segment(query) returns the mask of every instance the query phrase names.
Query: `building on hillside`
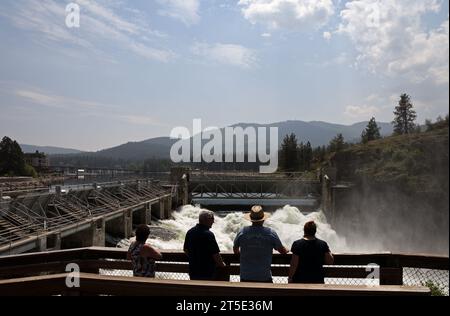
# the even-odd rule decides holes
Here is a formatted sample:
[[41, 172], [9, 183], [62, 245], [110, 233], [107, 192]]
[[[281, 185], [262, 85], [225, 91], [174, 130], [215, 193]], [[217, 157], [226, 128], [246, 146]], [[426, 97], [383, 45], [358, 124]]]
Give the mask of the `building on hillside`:
[[49, 168], [49, 160], [48, 156], [43, 153], [37, 151], [34, 153], [30, 153], [24, 154], [25, 162], [33, 167], [37, 170], [45, 170]]

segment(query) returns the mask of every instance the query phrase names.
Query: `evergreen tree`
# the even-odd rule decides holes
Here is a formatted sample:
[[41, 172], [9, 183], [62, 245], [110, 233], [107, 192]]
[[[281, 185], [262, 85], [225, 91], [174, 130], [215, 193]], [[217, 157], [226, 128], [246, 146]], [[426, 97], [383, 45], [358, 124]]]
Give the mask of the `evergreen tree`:
[[372, 118], [369, 122], [366, 128], [363, 132], [361, 137], [363, 143], [366, 143], [371, 141], [376, 140], [381, 138], [380, 129], [378, 126], [374, 117], [372, 117]]
[[312, 147], [310, 142], [308, 141], [306, 145], [303, 148], [303, 171], [308, 171], [311, 169], [311, 165], [313, 157], [313, 152]]
[[305, 160], [304, 153], [305, 155], [304, 148], [305, 146], [303, 142], [302, 141], [298, 147], [298, 157], [299, 165], [298, 169], [301, 171], [303, 171], [305, 167]]
[[296, 135], [292, 133], [291, 135], [286, 135], [282, 142], [280, 154], [280, 162], [282, 170], [287, 171], [297, 171], [299, 164], [298, 145]]
[[412, 133], [416, 130], [416, 126], [415, 121], [417, 117], [415, 110], [413, 110], [413, 105], [412, 105], [410, 96], [406, 94], [402, 94], [398, 105], [395, 109], [394, 113], [395, 117], [392, 123], [394, 126], [394, 133], [398, 135], [408, 134]]
[[17, 176], [25, 174], [25, 164], [24, 155], [20, 146], [17, 142], [5, 136], [0, 143], [0, 175], [17, 175]]
[[319, 155], [319, 161], [321, 162], [325, 161], [325, 160], [327, 153], [327, 149], [325, 145], [324, 144], [321, 148], [320, 146]]
[[342, 134], [338, 134], [337, 136], [330, 141], [329, 148], [329, 152], [339, 152], [346, 148], [346, 144], [344, 138]]

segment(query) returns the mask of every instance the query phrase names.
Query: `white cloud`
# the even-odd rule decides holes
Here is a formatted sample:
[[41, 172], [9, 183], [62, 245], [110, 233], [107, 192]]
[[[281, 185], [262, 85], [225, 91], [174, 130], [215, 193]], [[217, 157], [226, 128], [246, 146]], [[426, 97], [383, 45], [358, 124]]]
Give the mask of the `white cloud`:
[[328, 41], [331, 40], [332, 36], [333, 35], [329, 32], [323, 32], [323, 38]]
[[125, 112], [121, 111], [120, 108], [125, 108], [88, 100], [84, 100], [55, 94], [35, 88], [31, 88], [27, 87], [14, 90], [12, 95], [30, 103], [55, 109], [66, 112], [70, 112], [77, 115], [99, 117], [104, 118], [106, 117], [134, 125], [167, 126], [153, 117], [145, 115], [134, 114], [129, 111]]
[[347, 106], [345, 110], [344, 114], [348, 117], [355, 119], [367, 120], [379, 113], [379, 109], [378, 108], [374, 106], [363, 105], [361, 106]]
[[373, 102], [382, 100], [384, 99], [377, 94], [375, 93], [370, 95], [365, 99], [369, 102]]
[[449, 69], [449, 23], [448, 18], [437, 29], [427, 30], [422, 22], [422, 18], [425, 14], [440, 11], [442, 1], [436, 0], [414, 0], [406, 1], [386, 0], [382, 1], [374, 0], [360, 0], [347, 2], [340, 15], [342, 21], [338, 29], [339, 33], [347, 35], [353, 42], [359, 54], [358, 64], [363, 65], [373, 72], [385, 74], [391, 76], [405, 76], [412, 82], [418, 83], [429, 79], [438, 84], [448, 83]]
[[162, 50], [153, 48], [145, 45], [141, 43], [131, 43], [129, 49], [130, 47], [130, 50], [141, 56], [149, 59], [156, 60], [163, 62], [168, 62], [172, 60], [176, 57], [176, 54], [171, 51], [167, 50]]
[[197, 55], [205, 58], [211, 61], [223, 64], [241, 67], [242, 68], [251, 68], [257, 65], [257, 60], [256, 55], [254, 51], [241, 45], [216, 43], [218, 44], [196, 43], [191, 48], [192, 52]]
[[118, 16], [109, 8], [101, 5], [93, 1], [87, 0], [75, 0], [80, 6], [83, 9], [88, 11], [95, 16], [102, 19], [119, 31], [123, 31], [134, 34], [137, 34], [141, 28], [141, 27]]
[[270, 38], [271, 37], [271, 33], [262, 33], [261, 36], [265, 38]]
[[335, 10], [332, 0], [240, 0], [238, 4], [242, 7], [242, 12], [245, 18], [253, 24], [259, 23], [264, 25], [270, 29], [283, 29], [299, 31], [305, 31], [318, 29], [324, 26], [328, 21], [330, 17], [334, 14]]
[[108, 106], [97, 102], [75, 99], [44, 92], [40, 90], [36, 89], [19, 89], [14, 92], [15, 96], [22, 98], [30, 102], [41, 105], [54, 108], [65, 109], [71, 109], [76, 110], [89, 109], [108, 108]]
[[170, 50], [152, 47], [147, 44], [149, 37], [162, 37], [161, 33], [150, 28], [142, 17], [143, 12], [126, 10], [120, 11], [129, 13], [135, 16], [125, 18], [114, 12], [121, 8], [121, 2], [107, 1], [75, 0], [80, 5], [81, 11], [81, 24], [79, 29], [68, 29], [64, 22], [66, 17], [65, 4], [54, 0], [25, 0], [19, 4], [14, 3], [11, 7], [5, 9], [0, 15], [10, 18], [15, 26], [24, 30], [42, 35], [42, 37], [34, 37], [41, 43], [48, 46], [47, 43], [60, 44], [61, 53], [67, 50], [71, 46], [76, 46], [85, 48], [96, 54], [101, 55], [102, 59], [106, 59], [101, 48], [103, 43], [120, 49], [127, 50], [145, 58], [162, 62], [168, 62], [174, 55]]
[[197, 24], [200, 20], [199, 10], [200, 8], [200, 0], [156, 0], [165, 8], [158, 11], [159, 15], [168, 16], [178, 20], [182, 22], [187, 25]]

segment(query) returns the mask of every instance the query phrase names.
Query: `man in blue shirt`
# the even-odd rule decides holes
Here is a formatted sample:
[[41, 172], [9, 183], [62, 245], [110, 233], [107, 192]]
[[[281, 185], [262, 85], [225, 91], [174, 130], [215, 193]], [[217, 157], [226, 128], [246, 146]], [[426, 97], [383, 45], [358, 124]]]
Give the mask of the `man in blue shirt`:
[[252, 226], [245, 227], [239, 231], [234, 241], [234, 247], [233, 249], [235, 254], [240, 254], [240, 277], [242, 282], [272, 282], [272, 276], [271, 269], [273, 250], [277, 250], [280, 254], [285, 254], [289, 252], [282, 244], [276, 232], [270, 228], [262, 226], [269, 215], [263, 211], [262, 206], [254, 206], [249, 214], [244, 215], [246, 219], [252, 222]]

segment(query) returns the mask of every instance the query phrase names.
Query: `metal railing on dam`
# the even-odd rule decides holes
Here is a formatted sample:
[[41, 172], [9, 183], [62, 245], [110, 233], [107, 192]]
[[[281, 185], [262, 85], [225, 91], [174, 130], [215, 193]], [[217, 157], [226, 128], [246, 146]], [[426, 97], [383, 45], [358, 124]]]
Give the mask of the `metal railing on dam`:
[[190, 173], [189, 186], [189, 192], [193, 198], [210, 198], [233, 199], [237, 198], [248, 199], [255, 199], [253, 198], [266, 199], [301, 198], [318, 198], [321, 194], [321, 183], [317, 178], [305, 173], [282, 173], [264, 174], [245, 172], [197, 172]]
[[[228, 267], [221, 270], [216, 281], [202, 282], [189, 280], [187, 275], [188, 269], [187, 256], [180, 252], [163, 252], [163, 259], [156, 264], [157, 275], [155, 279], [131, 278], [131, 262], [126, 260], [126, 250], [114, 248], [95, 248], [88, 248], [0, 257], [0, 291], [0, 295], [45, 295], [66, 294], [74, 291], [79, 294], [134, 295], [171, 295], [180, 296], [193, 295], [244, 296], [255, 295], [259, 296], [284, 295], [429, 295], [430, 291], [425, 285], [432, 281], [436, 284], [444, 282], [448, 288], [449, 257], [385, 253], [379, 254], [335, 254], [335, 265], [325, 267], [327, 285], [312, 285], [284, 284], [277, 282], [277, 278], [286, 278], [291, 255], [274, 255], [272, 269], [275, 280], [274, 284], [263, 284], [232, 282], [233, 276], [239, 274], [239, 257], [230, 253], [221, 254]], [[78, 264], [81, 274], [81, 288], [69, 289], [65, 287], [67, 264]], [[429, 275], [425, 278], [419, 279], [420, 274], [414, 275], [407, 274], [408, 269], [432, 270], [435, 276], [440, 275], [438, 279], [431, 280]], [[373, 264], [377, 264], [378, 274], [373, 274], [374, 268]], [[359, 284], [354, 280], [360, 280]], [[378, 279], [373, 279], [373, 275]]]
[[132, 236], [132, 224], [150, 224], [152, 216], [159, 219], [164, 219], [170, 216], [172, 205], [172, 198], [177, 195], [176, 186], [165, 186], [150, 180], [128, 181], [86, 186], [65, 191], [57, 190], [57, 192], [20, 196], [12, 200], [0, 203], [0, 254], [17, 253], [35, 250], [59, 249], [64, 242], [68, 248], [83, 246], [105, 246], [105, 232], [111, 231], [115, 235], [125, 238]]

